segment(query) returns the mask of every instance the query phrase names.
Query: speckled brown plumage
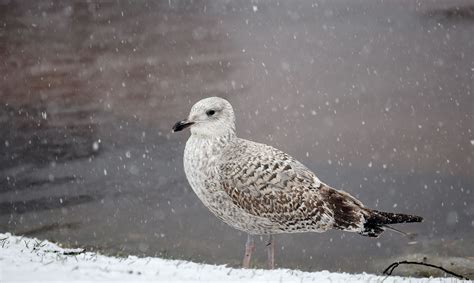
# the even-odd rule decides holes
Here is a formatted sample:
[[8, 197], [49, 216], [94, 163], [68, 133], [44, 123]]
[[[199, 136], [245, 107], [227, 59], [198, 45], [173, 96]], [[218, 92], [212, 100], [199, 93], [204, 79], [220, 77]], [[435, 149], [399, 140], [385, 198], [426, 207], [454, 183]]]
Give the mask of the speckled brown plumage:
[[235, 134], [235, 119], [232, 107], [226, 100], [219, 98], [207, 98], [194, 105], [187, 120], [179, 122], [175, 125], [175, 130], [191, 127], [191, 136], [187, 142], [184, 157], [184, 166], [187, 178], [191, 186], [203, 203], [218, 217], [231, 226], [251, 234], [266, 234], [312, 232], [322, 232], [332, 229], [356, 232], [368, 236], [378, 236], [388, 224], [421, 221], [421, 217], [399, 214], [380, 212], [365, 208], [361, 202], [345, 192], [334, 189], [319, 180], [312, 171], [286, 153], [267, 145], [239, 138]]

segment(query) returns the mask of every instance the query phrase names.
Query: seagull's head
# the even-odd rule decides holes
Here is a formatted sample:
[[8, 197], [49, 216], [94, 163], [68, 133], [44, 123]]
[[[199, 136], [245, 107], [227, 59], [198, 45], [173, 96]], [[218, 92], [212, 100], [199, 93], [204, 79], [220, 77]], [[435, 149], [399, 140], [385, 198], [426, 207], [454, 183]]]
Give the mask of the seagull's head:
[[235, 133], [235, 117], [233, 109], [230, 103], [225, 99], [218, 97], [209, 97], [199, 101], [192, 107], [188, 117], [186, 120], [178, 121], [173, 127], [173, 132], [177, 132], [189, 127], [192, 134], [210, 137], [215, 137], [225, 135], [231, 133]]

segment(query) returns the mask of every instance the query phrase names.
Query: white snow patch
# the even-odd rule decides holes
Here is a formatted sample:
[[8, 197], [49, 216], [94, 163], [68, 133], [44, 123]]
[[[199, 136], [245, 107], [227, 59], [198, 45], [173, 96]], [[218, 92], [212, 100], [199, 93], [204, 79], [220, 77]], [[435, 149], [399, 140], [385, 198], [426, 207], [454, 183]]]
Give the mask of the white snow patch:
[[462, 282], [452, 278], [417, 278], [387, 277], [364, 274], [333, 273], [326, 271], [312, 273], [286, 269], [269, 270], [253, 269], [238, 269], [221, 266], [202, 264], [176, 260], [167, 260], [149, 257], [143, 258], [132, 256], [125, 258], [110, 257], [90, 252], [84, 252], [80, 249], [66, 249], [50, 242], [24, 237], [14, 236], [9, 233], [0, 234], [0, 282], [27, 281], [45, 282], [76, 281], [90, 282], [95, 281], [143, 281], [164, 282], [172, 281], [207, 282], [225, 282], [229, 281], [250, 282], [334, 282], [382, 282], [386, 283], [403, 282], [423, 283], [428, 282]]

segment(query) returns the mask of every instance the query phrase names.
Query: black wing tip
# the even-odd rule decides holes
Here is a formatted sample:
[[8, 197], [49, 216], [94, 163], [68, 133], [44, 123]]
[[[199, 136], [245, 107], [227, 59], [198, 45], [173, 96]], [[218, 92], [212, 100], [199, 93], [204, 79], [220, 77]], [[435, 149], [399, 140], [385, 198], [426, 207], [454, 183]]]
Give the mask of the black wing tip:
[[419, 223], [424, 221], [424, 218], [420, 216], [415, 215], [403, 214], [386, 212], [378, 211], [373, 210], [372, 213], [371, 217], [368, 219], [375, 222], [375, 224], [389, 224], [410, 223]]
[[[401, 222], [397, 222], [400, 223], [420, 223], [424, 221], [424, 218], [420, 216], [415, 215], [411, 215], [399, 214], [402, 215], [401, 220], [402, 218]], [[396, 224], [398, 223], [394, 223], [392, 224]]]
[[409, 223], [419, 223], [424, 221], [423, 217], [415, 215], [402, 214], [370, 210], [369, 215], [364, 224], [364, 228], [359, 234], [370, 237], [378, 237], [386, 229], [398, 232], [407, 236], [411, 233], [406, 233], [396, 229], [388, 225], [394, 224]]

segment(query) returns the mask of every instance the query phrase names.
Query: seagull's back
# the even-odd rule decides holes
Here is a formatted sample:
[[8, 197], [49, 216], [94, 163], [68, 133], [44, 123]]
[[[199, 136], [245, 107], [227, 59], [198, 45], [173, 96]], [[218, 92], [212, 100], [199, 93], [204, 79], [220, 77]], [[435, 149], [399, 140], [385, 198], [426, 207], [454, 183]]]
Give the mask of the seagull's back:
[[[361, 229], [364, 210], [362, 203], [349, 195], [331, 188], [320, 181], [312, 171], [291, 156], [271, 146], [242, 139], [237, 139], [235, 145], [227, 148], [219, 166], [219, 173], [221, 177], [221, 186], [232, 199], [233, 203], [251, 214], [269, 219], [276, 224], [274, 230], [266, 233], [272, 233], [323, 232], [332, 228], [357, 231]], [[333, 211], [331, 201], [338, 201], [339, 209], [345, 210], [344, 219], [336, 219], [337, 213]]]

